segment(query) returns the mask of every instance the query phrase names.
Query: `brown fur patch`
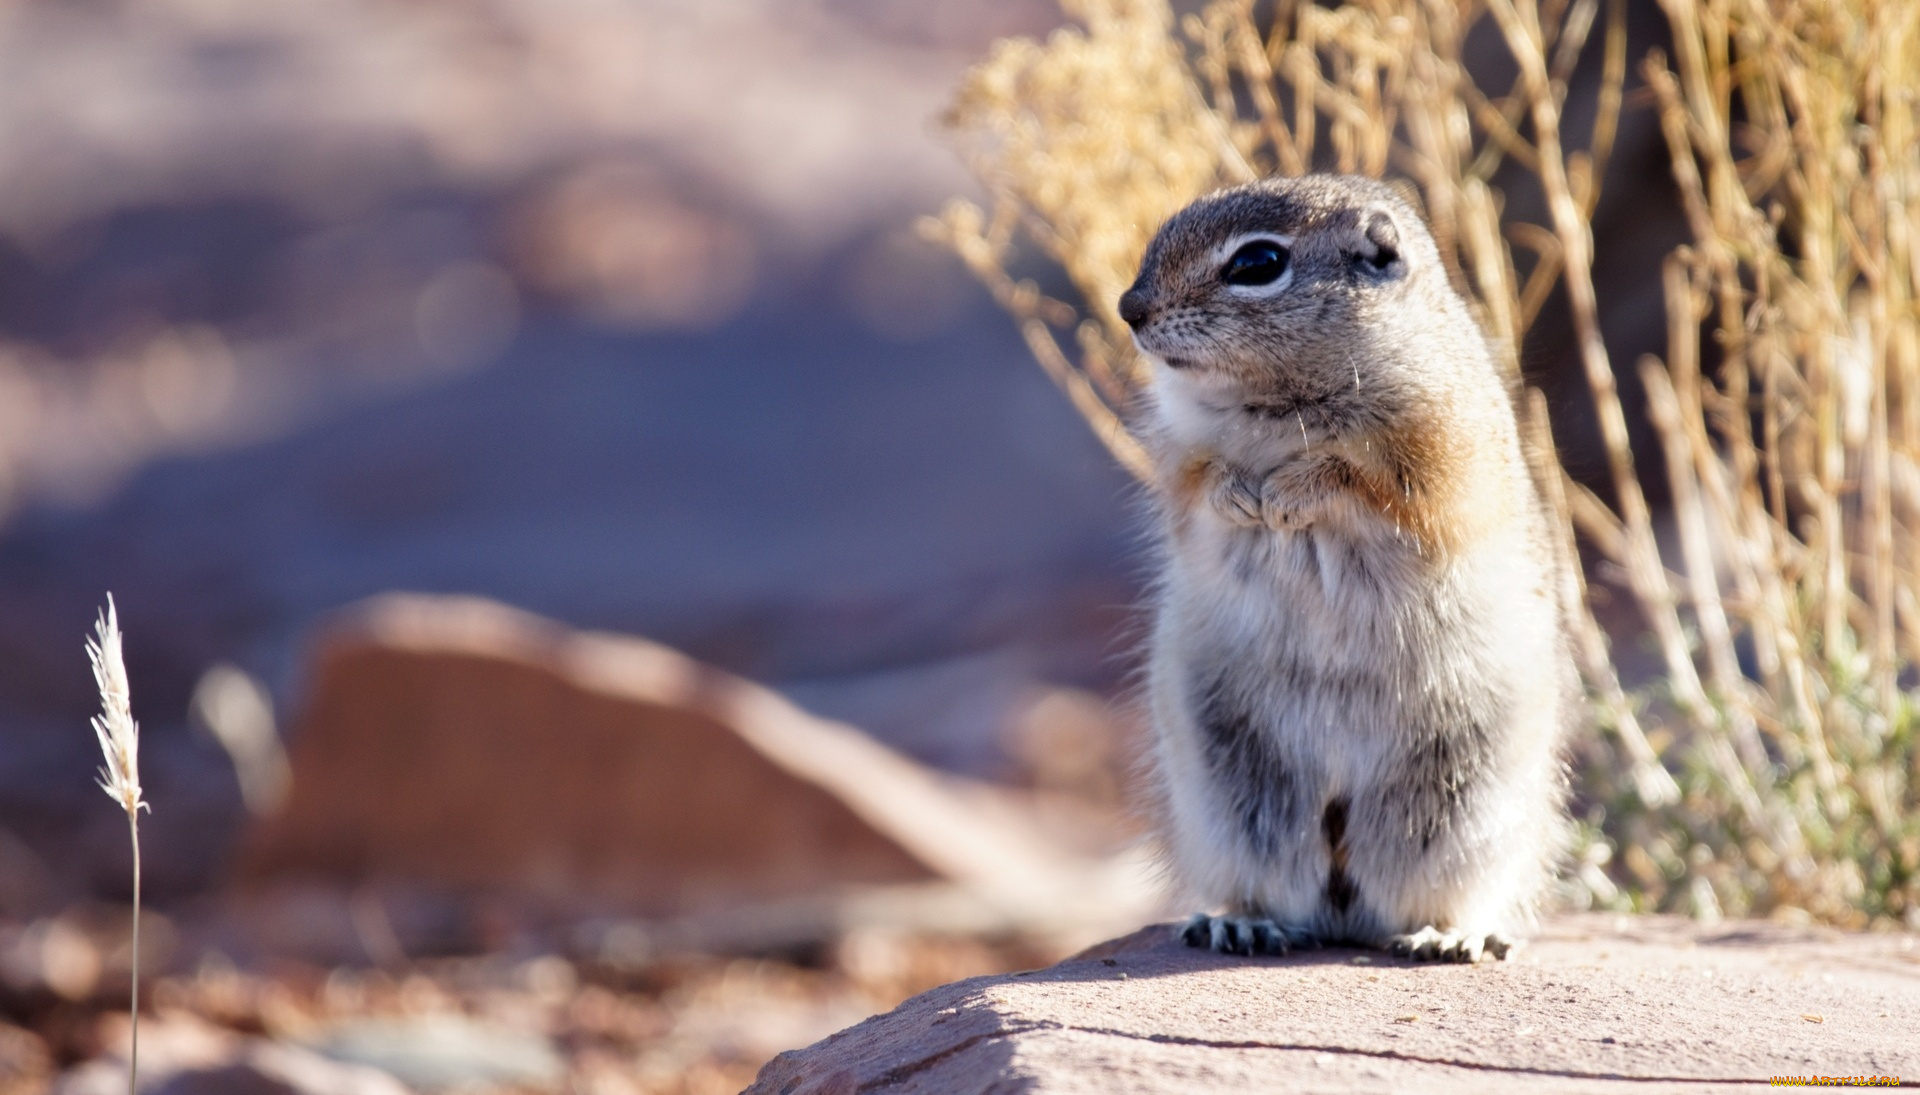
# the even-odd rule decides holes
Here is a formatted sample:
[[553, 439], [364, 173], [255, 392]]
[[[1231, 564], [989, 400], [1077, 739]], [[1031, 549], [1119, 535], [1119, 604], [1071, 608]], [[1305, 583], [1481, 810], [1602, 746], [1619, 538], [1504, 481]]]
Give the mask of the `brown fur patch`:
[[1181, 510], [1191, 509], [1203, 494], [1215, 461], [1210, 455], [1196, 454], [1187, 457], [1180, 465], [1171, 479], [1170, 497]]
[[1491, 423], [1453, 418], [1443, 421], [1438, 413], [1422, 421], [1411, 422], [1392, 435], [1373, 437], [1362, 453], [1373, 458], [1355, 467], [1345, 486], [1359, 503], [1395, 524], [1419, 545], [1422, 554], [1451, 554], [1500, 531], [1511, 519], [1514, 468], [1501, 450], [1504, 432]]
[[1164, 479], [1169, 507], [1169, 518], [1176, 533], [1184, 534], [1190, 524], [1194, 510], [1204, 502], [1212, 476], [1216, 473], [1215, 459], [1210, 453], [1189, 454]]

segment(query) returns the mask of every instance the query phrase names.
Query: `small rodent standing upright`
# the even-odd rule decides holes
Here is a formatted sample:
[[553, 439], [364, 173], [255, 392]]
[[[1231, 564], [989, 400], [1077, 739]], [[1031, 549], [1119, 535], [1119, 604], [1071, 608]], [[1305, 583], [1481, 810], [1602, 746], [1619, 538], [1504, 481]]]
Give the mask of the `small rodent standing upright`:
[[1188, 944], [1234, 953], [1284, 953], [1291, 947], [1339, 941], [1457, 962], [1504, 956], [1531, 916], [1565, 843], [1563, 737], [1579, 693], [1560, 598], [1563, 559], [1523, 451], [1510, 389], [1418, 214], [1388, 186], [1361, 177], [1313, 176], [1257, 182], [1200, 198], [1160, 228], [1118, 309], [1152, 368], [1147, 446], [1156, 470], [1163, 548], [1147, 677], [1166, 853], [1176, 878], [1220, 915], [1198, 914], [1181, 930]]

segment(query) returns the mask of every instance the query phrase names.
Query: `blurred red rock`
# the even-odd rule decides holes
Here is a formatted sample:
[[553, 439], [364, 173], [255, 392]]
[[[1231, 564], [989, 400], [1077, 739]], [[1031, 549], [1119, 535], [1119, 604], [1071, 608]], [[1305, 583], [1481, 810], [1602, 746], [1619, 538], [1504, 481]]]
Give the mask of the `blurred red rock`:
[[1004, 803], [895, 754], [852, 728], [810, 716], [772, 692], [637, 638], [583, 633], [479, 599], [389, 594], [348, 611], [318, 642], [305, 707], [292, 738], [292, 789], [285, 807], [249, 835], [240, 874], [246, 885], [301, 881], [439, 888], [466, 894], [506, 893], [550, 902], [558, 909], [608, 908], [651, 915], [825, 892], [838, 887], [945, 880], [1000, 889], [1007, 879], [1055, 874], [1056, 860]]

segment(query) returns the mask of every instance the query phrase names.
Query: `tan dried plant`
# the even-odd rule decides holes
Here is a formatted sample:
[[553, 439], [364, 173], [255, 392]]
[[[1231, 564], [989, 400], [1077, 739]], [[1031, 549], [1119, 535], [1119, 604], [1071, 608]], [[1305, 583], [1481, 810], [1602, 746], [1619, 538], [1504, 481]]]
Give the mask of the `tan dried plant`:
[[[1331, 170], [1410, 179], [1448, 262], [1517, 376], [1517, 349], [1552, 292], [1564, 292], [1607, 460], [1609, 503], [1558, 468], [1541, 396], [1529, 391], [1521, 406], [1552, 506], [1618, 574], [1640, 608], [1664, 664], [1665, 758], [1644, 733], [1581, 588], [1571, 589], [1578, 654], [1605, 733], [1587, 789], [1607, 810], [1607, 833], [1628, 852], [1616, 872], [1641, 904], [1706, 912], [1796, 907], [1841, 922], [1914, 908], [1912, 730], [1898, 676], [1920, 650], [1920, 603], [1909, 589], [1909, 540], [1894, 522], [1920, 507], [1920, 465], [1892, 460], [1908, 430], [1920, 438], [1920, 378], [1895, 373], [1913, 368], [1911, 216], [1913, 83], [1870, 74], [1920, 72], [1895, 0], [1848, 0], [1802, 5], [1665, 0], [1680, 45], [1674, 66], [1646, 57], [1697, 239], [1666, 267], [1674, 331], [1671, 369], [1644, 362], [1682, 532], [1678, 572], [1662, 555], [1597, 314], [1591, 225], [1630, 66], [1623, 0], [1361, 0], [1339, 6], [1216, 0], [1178, 21], [1164, 0], [1062, 0], [1076, 24], [1043, 41], [1005, 40], [963, 82], [949, 121], [990, 197], [985, 207], [957, 201], [926, 229], [950, 245], [1014, 316], [1035, 355], [1122, 464], [1145, 480], [1146, 463], [1128, 422], [1145, 377], [1115, 307], [1154, 228], [1202, 192], [1265, 174]], [[1481, 88], [1463, 60], [1469, 33], [1485, 26], [1517, 74], [1510, 87]], [[1585, 54], [1598, 54], [1590, 128], [1564, 133], [1570, 78]], [[1078, 302], [1055, 299], [1015, 273], [1023, 243], [1063, 270]], [[1494, 178], [1504, 168], [1542, 198], [1544, 224], [1508, 216]], [[1592, 899], [1620, 900], [1599, 869], [1612, 845], [1595, 840], [1577, 872]], [[1717, 372], [1702, 368], [1697, 336], [1703, 320], [1718, 326], [1728, 360]], [[1822, 247], [1809, 265], [1777, 229], [1809, 218]], [[1861, 729], [1841, 751], [1828, 733], [1837, 703]], [[1735, 101], [1756, 126], [1757, 148], [1734, 144]]]
[[1914, 673], [1920, 647], [1920, 248], [1920, 6], [1900, 0], [1662, 0], [1674, 37], [1672, 62], [1657, 53], [1645, 61], [1693, 239], [1664, 266], [1670, 344], [1666, 362], [1640, 363], [1666, 465], [1702, 676], [1670, 672], [1673, 699], [1700, 728], [1702, 778], [1689, 782], [1695, 806], [1674, 812], [1675, 832], [1649, 833], [1663, 878], [1685, 873], [1741, 907], [1791, 906], [1840, 924], [1892, 919], [1920, 928], [1920, 745], [1916, 745]]

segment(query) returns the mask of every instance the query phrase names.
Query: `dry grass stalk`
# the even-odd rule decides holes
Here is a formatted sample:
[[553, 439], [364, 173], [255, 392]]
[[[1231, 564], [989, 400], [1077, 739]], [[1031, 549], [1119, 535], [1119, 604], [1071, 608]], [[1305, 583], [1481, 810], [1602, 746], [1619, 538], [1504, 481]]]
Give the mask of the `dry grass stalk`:
[[143, 800], [138, 767], [138, 728], [131, 714], [130, 695], [116, 610], [110, 593], [105, 613], [97, 619], [95, 637], [87, 642], [87, 652], [102, 703], [102, 713], [91, 720], [106, 762], [100, 770], [99, 786], [127, 813], [132, 844], [133, 900], [131, 951], [132, 978], [130, 1016], [129, 1095], [137, 1091], [140, 946], [139, 937], [141, 867], [138, 828], [139, 810], [150, 809]]
[[[1179, 26], [1163, 0], [1064, 0], [1079, 24], [1042, 42], [1002, 42], [962, 85], [951, 120], [991, 197], [987, 210], [956, 202], [928, 231], [948, 241], [1016, 317], [1036, 355], [1124, 464], [1145, 478], [1139, 446], [1126, 429], [1143, 377], [1114, 308], [1154, 227], [1201, 192], [1263, 173], [1324, 170], [1403, 175], [1416, 185], [1443, 251], [1517, 374], [1515, 349], [1552, 291], [1565, 291], [1608, 462], [1612, 506], [1555, 468], [1541, 399], [1523, 403], [1550, 501], [1624, 577], [1657, 642], [1692, 761], [1686, 797], [1640, 727], [1590, 612], [1576, 613], [1576, 647], [1625, 782], [1617, 793], [1600, 782], [1638, 890], [1647, 902], [1709, 911], [1794, 905], [1837, 921], [1913, 909], [1920, 845], [1913, 828], [1913, 729], [1898, 675], [1920, 652], [1920, 563], [1905, 525], [1920, 519], [1920, 385], [1914, 317], [1915, 87], [1890, 75], [1920, 73], [1912, 8], [1890, 0], [1828, 0], [1771, 8], [1764, 0], [1665, 0], [1678, 42], [1676, 66], [1648, 66], [1697, 241], [1666, 268], [1673, 337], [1668, 362], [1641, 365], [1679, 519], [1680, 576], [1661, 557], [1597, 313], [1590, 223], [1614, 137], [1628, 64], [1623, 2], [1592, 0], [1364, 0], [1332, 8], [1296, 1], [1215, 0]], [[1461, 59], [1469, 31], [1491, 22], [1519, 74], [1512, 88], [1481, 89]], [[1563, 127], [1570, 75], [1597, 35], [1601, 70], [1593, 127], [1573, 145]], [[1083, 306], [1053, 299], [1008, 272], [1023, 240], [1063, 268]], [[1490, 180], [1506, 164], [1538, 190], [1550, 214], [1544, 225], [1508, 217]], [[1713, 322], [1726, 360], [1716, 372], [1701, 366], [1701, 322]], [[1729, 127], [1736, 96], [1757, 138], [1737, 156]]]
[[[1749, 0], [1662, 0], [1674, 35], [1674, 59], [1654, 55], [1645, 62], [1694, 238], [1666, 267], [1669, 360], [1642, 369], [1669, 467], [1691, 603], [1720, 721], [1702, 729], [1723, 742], [1693, 794], [1702, 806], [1676, 813], [1700, 873], [1724, 896], [1797, 907], [1842, 924], [1881, 918], [1920, 924], [1920, 748], [1916, 748], [1911, 679], [1920, 633], [1920, 316], [1914, 230], [1920, 219], [1920, 7], [1894, 0], [1811, 0], [1786, 6]], [[1761, 815], [1704, 808], [1719, 790], [1757, 788]], [[1702, 369], [1701, 327], [1718, 342], [1719, 368]]]

